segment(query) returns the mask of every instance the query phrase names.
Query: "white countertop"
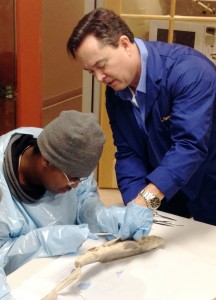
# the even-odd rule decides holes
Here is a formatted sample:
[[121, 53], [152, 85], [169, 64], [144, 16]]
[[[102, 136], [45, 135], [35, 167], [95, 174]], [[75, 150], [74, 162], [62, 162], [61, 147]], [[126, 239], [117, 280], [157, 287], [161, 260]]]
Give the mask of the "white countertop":
[[[82, 277], [76, 284], [72, 285], [65, 289], [59, 294], [58, 299], [103, 300], [109, 299], [118, 300], [136, 299], [141, 300], [212, 300], [216, 295], [216, 227], [202, 223], [168, 214], [161, 213], [177, 220], [176, 224], [184, 226], [176, 226], [172, 227], [159, 225], [154, 224], [150, 235], [157, 235], [165, 239], [165, 245], [161, 248], [156, 249], [150, 252], [104, 264], [98, 263], [82, 267]], [[97, 241], [87, 240], [83, 245], [77, 255], [71, 255], [60, 257], [37, 259], [31, 261], [11, 274], [7, 278], [10, 286], [14, 295], [16, 300], [39, 300], [46, 294], [73, 269], [75, 259], [88, 249], [104, 242], [104, 238]]]

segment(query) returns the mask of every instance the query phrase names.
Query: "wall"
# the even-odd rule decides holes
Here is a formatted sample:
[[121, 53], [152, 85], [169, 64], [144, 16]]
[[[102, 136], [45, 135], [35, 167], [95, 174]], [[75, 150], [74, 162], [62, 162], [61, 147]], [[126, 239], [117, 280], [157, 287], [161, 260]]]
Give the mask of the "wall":
[[[136, 14], [163, 15], [164, 11], [162, 8], [160, 0], [142, 1], [144, 0], [134, 0], [133, 3], [129, 0], [122, 0], [121, 3], [121, 13], [128, 14]], [[148, 39], [149, 23], [143, 18], [144, 19], [128, 18], [127, 17], [123, 19], [127, 22], [127, 23], [134, 33], [136, 37], [142, 38], [144, 39]], [[170, 0], [166, 0], [167, 4], [170, 8]]]
[[[121, 13], [126, 14], [134, 14], [141, 15], [139, 14], [148, 15], [160, 15], [165, 16], [170, 14], [170, 10], [171, 0], [134, 0], [133, 2], [130, 0], [121, 0]], [[215, 14], [210, 14], [209, 10], [206, 10], [200, 5], [192, 0], [176, 0], [176, 15], [183, 16], [181, 15], [192, 16], [215, 16]], [[149, 24], [148, 19], [135, 18], [125, 17], [124, 19], [138, 38], [149, 39], [149, 34], [148, 36], [149, 28]], [[203, 1], [202, 3], [216, 11], [215, 1]]]
[[67, 53], [66, 46], [67, 41], [75, 25], [84, 14], [84, 1], [68, 0], [61, 1], [57, 0], [43, 0], [42, 3], [42, 70], [42, 124], [44, 126], [57, 116], [62, 110], [75, 109], [81, 111], [82, 109], [82, 69], [78, 62], [72, 59]]

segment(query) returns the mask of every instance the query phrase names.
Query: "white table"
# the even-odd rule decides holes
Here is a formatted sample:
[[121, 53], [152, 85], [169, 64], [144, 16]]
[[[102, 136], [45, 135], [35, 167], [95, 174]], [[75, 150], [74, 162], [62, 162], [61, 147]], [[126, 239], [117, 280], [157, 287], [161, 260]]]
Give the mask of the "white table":
[[[216, 297], [216, 227], [202, 223], [168, 214], [161, 213], [177, 220], [176, 224], [184, 226], [176, 226], [172, 227], [159, 225], [154, 224], [150, 235], [157, 235], [165, 239], [165, 246], [160, 249], [156, 249], [150, 252], [106, 264], [97, 263], [82, 267], [82, 276], [79, 282], [67, 288], [59, 294], [58, 299], [67, 300], [67, 299], [104, 300], [110, 299], [117, 300], [137, 299], [140, 300], [211, 300]], [[80, 249], [80, 254], [53, 258], [34, 259], [8, 276], [8, 282], [17, 300], [39, 300], [72, 270], [75, 259], [89, 248], [101, 243], [105, 240], [101, 239], [99, 241], [87, 240]]]

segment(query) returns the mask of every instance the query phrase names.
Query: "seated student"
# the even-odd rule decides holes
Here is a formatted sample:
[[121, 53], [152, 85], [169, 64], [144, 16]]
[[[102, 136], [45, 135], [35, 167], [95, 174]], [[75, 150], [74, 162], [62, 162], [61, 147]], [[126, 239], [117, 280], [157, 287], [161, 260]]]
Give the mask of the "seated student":
[[125, 207], [114, 207], [107, 208], [100, 202], [96, 184], [92, 173], [101, 155], [105, 138], [101, 128], [98, 124], [95, 116], [90, 113], [82, 113], [71, 110], [62, 112], [59, 116], [43, 129], [29, 127], [16, 129], [0, 137], [0, 187], [1, 193], [0, 212], [0, 299], [11, 299], [9, 288], [6, 282], [6, 275], [13, 271], [28, 261], [33, 258], [60, 255], [76, 252], [85, 240], [92, 236], [91, 232], [113, 232], [113, 237], [117, 236], [120, 225], [124, 216]]

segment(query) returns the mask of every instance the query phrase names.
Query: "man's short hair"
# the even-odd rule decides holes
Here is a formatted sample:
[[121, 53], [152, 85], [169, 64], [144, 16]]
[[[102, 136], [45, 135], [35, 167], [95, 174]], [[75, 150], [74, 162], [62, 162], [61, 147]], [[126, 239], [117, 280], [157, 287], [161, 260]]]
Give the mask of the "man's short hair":
[[78, 23], [74, 29], [67, 43], [67, 49], [70, 54], [76, 59], [76, 52], [79, 47], [85, 38], [89, 35], [93, 35], [105, 45], [109, 45], [114, 47], [118, 47], [118, 43], [120, 36], [125, 35], [128, 37], [131, 43], [134, 43], [134, 35], [128, 26], [123, 19], [112, 11], [104, 8], [97, 8], [84, 16]]

